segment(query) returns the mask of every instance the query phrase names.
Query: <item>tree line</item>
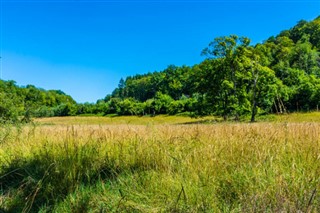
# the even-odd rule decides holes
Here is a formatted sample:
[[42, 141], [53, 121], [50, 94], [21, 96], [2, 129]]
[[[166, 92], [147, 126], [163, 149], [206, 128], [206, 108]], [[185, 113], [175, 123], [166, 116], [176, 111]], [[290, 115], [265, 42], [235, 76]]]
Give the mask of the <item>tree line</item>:
[[71, 110], [76, 106], [76, 102], [71, 97], [60, 90], [46, 90], [37, 88], [33, 85], [28, 85], [24, 87], [17, 86], [15, 81], [6, 81], [0, 80], [0, 123], [9, 122], [29, 122], [32, 117], [42, 117], [59, 116], [63, 116], [70, 115]]
[[[91, 114], [97, 114], [138, 115], [179, 114], [183, 113], [192, 116], [215, 115], [222, 117], [226, 120], [230, 118], [237, 120], [244, 116], [250, 116], [251, 121], [255, 121], [256, 115], [261, 114], [318, 110], [320, 102], [320, 16], [309, 22], [302, 20], [289, 30], [282, 31], [279, 35], [268, 38], [265, 42], [253, 45], [249, 38], [232, 35], [215, 38], [202, 52], [205, 60], [193, 66], [179, 66], [171, 65], [162, 71], [149, 73], [142, 75], [129, 76], [125, 79], [121, 79], [117, 88], [109, 95], [93, 104], [88, 103], [78, 104], [69, 96], [60, 91], [45, 91], [30, 85], [24, 88], [16, 87], [12, 81], [6, 82], [1, 82], [1, 100], [11, 100], [0, 105], [0, 116], [7, 117], [31, 113], [34, 117]], [[10, 92], [12, 87], [18, 88], [16, 92]], [[7, 112], [3, 109], [16, 109]]]
[[106, 96], [103, 100], [98, 101], [99, 104], [103, 103], [107, 105], [110, 112], [129, 115], [158, 114], [174, 114], [188, 112], [192, 115], [218, 115], [226, 119], [231, 117], [237, 119], [244, 115], [251, 115], [251, 121], [255, 121], [255, 115], [260, 114], [317, 110], [320, 103], [320, 60], [319, 56], [320, 44], [320, 16], [311, 22], [301, 20], [291, 29], [282, 31], [279, 35], [271, 37], [261, 44], [251, 45], [249, 38], [233, 35], [215, 38], [202, 53], [207, 58], [202, 62], [193, 66], [177, 66], [171, 65], [166, 69], [160, 72], [149, 73], [142, 75], [129, 76], [125, 80], [121, 79], [118, 86], [111, 95]]

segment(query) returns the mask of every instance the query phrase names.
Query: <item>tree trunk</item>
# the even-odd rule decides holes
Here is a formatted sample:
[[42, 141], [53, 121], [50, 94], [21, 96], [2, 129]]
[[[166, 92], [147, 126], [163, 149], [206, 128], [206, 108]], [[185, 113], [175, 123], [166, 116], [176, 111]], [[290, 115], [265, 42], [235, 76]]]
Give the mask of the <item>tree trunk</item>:
[[[257, 109], [256, 110], [257, 106], [256, 99], [257, 94], [255, 93], [257, 93], [256, 89], [257, 91], [257, 86], [258, 74], [254, 80], [253, 91], [252, 106], [251, 121], [251, 122], [255, 122], [255, 118]], [[252, 72], [254, 75], [253, 71]]]
[[251, 122], [255, 122], [256, 110], [256, 106], [257, 108], [256, 103], [254, 99], [253, 107], [252, 108], [251, 121]]

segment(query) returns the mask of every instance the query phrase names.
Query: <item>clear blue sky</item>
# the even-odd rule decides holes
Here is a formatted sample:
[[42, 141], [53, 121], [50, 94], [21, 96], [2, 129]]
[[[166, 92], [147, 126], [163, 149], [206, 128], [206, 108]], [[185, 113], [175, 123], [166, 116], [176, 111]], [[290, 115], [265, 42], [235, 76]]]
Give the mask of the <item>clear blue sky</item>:
[[121, 77], [152, 71], [161, 71], [171, 64], [180, 65], [193, 65], [200, 62], [205, 58], [200, 56], [201, 51], [210, 41], [219, 36], [234, 34], [250, 37], [254, 43], [261, 42], [269, 37], [293, 26], [301, 19], [310, 21], [320, 15], [320, 0], [294, 0], [224, 0], [164, 0], [131, 0], [121, 1], [109, 0], [85, 0], [1, 0], [1, 72], [3, 80], [15, 80], [18, 85], [32, 84], [45, 89], [60, 89], [70, 95], [78, 102], [94, 102], [98, 99], [103, 98], [117, 86]]

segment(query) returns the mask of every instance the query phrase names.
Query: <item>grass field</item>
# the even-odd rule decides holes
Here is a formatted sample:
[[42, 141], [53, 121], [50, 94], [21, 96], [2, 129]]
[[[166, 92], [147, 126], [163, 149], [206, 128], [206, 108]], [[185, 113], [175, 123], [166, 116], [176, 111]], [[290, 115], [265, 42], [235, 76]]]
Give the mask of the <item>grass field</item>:
[[76, 117], [62, 117], [42, 118], [36, 119], [35, 122], [42, 125], [89, 125], [117, 125], [121, 124], [132, 125], [151, 125], [168, 124], [166, 125], [175, 124], [187, 124], [206, 123], [211, 123], [220, 121], [220, 119], [216, 119], [213, 117], [193, 118], [181, 116], [168, 116], [162, 115], [160, 116], [151, 117], [149, 116], [130, 116], [108, 117], [95, 117], [97, 116], [83, 117], [80, 116]]
[[217, 122], [212, 118], [191, 119], [186, 117], [117, 117], [113, 118], [91, 117], [48, 118], [36, 120], [36, 125], [21, 126], [17, 127], [3, 126], [0, 131], [0, 212], [300, 212], [320, 212], [320, 113], [314, 113], [267, 117], [263, 122], [253, 123]]

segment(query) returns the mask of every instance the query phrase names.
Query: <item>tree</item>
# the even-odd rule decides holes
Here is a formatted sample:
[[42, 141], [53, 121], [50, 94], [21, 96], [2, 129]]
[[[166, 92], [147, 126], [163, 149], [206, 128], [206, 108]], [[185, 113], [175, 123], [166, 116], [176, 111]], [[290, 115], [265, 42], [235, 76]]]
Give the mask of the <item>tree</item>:
[[124, 82], [123, 78], [121, 78], [118, 85], [119, 91], [118, 89], [119, 96], [120, 98], [124, 98], [125, 96], [124, 91], [125, 93], [124, 87], [125, 89], [125, 80]]
[[[218, 93], [216, 97], [218, 98], [219, 105], [217, 105], [220, 109], [216, 111], [222, 111], [222, 115], [225, 121], [229, 115], [234, 115], [237, 121], [241, 112], [241, 105], [244, 100], [241, 96], [242, 88], [243, 87], [241, 78], [243, 77], [243, 66], [241, 62], [244, 60], [240, 58], [244, 56], [243, 52], [248, 45], [249, 47], [250, 41], [247, 37], [239, 37], [235, 35], [225, 37], [219, 37], [209, 44], [209, 46], [203, 50], [202, 54], [207, 56], [216, 60], [215, 64], [216, 70], [213, 72], [216, 78], [215, 83], [219, 88], [215, 88]], [[212, 79], [208, 79], [209, 82]]]
[[280, 80], [276, 78], [274, 71], [270, 69], [267, 65], [271, 64], [270, 63], [270, 58], [268, 52], [264, 45], [257, 45], [254, 47], [250, 46], [246, 47], [242, 47], [241, 55], [239, 63], [242, 65], [243, 72], [242, 73], [242, 85], [248, 89], [242, 91], [244, 101], [242, 101], [242, 105], [246, 101], [250, 102], [251, 122], [255, 122], [255, 118], [259, 109], [270, 110], [273, 104], [280, 84]]
[[158, 114], [164, 114], [168, 113], [168, 111], [170, 104], [173, 100], [170, 96], [166, 94], [162, 94], [161, 92], [158, 92], [155, 97], [155, 112]]
[[263, 108], [266, 110], [270, 110], [273, 104], [278, 90], [278, 86], [280, 85], [280, 81], [276, 78], [274, 71], [267, 67], [263, 66], [261, 66], [258, 62], [254, 61], [253, 60], [250, 74], [251, 82], [251, 122], [255, 122], [255, 116], [257, 115], [257, 111], [258, 107]]
[[309, 41], [309, 36], [305, 35], [296, 43], [296, 44], [293, 49], [292, 57], [291, 58], [291, 66], [292, 68], [296, 68], [302, 70], [304, 70], [308, 75], [313, 74], [317, 76], [318, 77], [320, 77], [320, 73], [319, 62], [320, 61], [319, 54], [316, 49], [312, 48], [312, 44]]
[[14, 101], [12, 98], [7, 96], [8, 95], [0, 91], [0, 123], [11, 122], [16, 122], [18, 121], [19, 111]]
[[136, 106], [135, 107], [136, 101], [132, 98], [127, 98], [123, 100], [124, 101], [119, 102], [119, 107], [117, 113], [119, 115], [136, 115], [138, 114]]

